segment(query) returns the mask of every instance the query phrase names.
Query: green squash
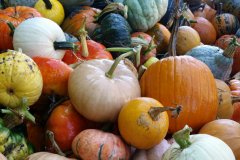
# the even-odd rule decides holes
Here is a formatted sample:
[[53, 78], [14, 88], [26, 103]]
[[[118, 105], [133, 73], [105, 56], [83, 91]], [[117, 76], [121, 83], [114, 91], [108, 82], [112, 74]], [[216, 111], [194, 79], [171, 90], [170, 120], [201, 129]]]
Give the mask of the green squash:
[[65, 13], [65, 17], [67, 17], [71, 14], [70, 13], [77, 9], [81, 6], [91, 6], [93, 4], [94, 0], [59, 0], [59, 2], [63, 5]]
[[128, 21], [133, 30], [136, 31], [144, 32], [153, 27], [165, 14], [167, 10], [168, 6], [168, 0], [126, 0], [122, 3], [128, 7]]
[[17, 4], [17, 6], [25, 6], [32, 7], [33, 8], [35, 4], [38, 0], [2, 0], [3, 9], [4, 8], [6, 8], [15, 6], [15, 1]]
[[97, 27], [96, 27], [94, 31], [93, 30], [92, 38], [93, 40], [99, 43], [103, 44], [102, 36], [101, 29], [101, 25]]
[[15, 127], [10, 130], [8, 129], [1, 118], [0, 119], [0, 151], [7, 159], [14, 160], [23, 160], [29, 155], [34, 153], [34, 145], [26, 140], [27, 136], [27, 129], [25, 124], [23, 123]]
[[65, 32], [64, 33], [65, 37], [67, 42], [70, 42], [75, 43], [80, 41], [75, 37], [69, 33]]

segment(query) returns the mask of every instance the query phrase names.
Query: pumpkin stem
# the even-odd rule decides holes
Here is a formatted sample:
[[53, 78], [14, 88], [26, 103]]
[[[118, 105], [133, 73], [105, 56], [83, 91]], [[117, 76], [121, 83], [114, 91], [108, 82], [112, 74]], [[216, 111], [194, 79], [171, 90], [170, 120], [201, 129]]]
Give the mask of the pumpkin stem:
[[219, 6], [218, 10], [216, 11], [215, 15], [219, 15], [222, 14], [222, 3], [220, 3]]
[[17, 7], [16, 9], [17, 5], [17, 1], [16, 0], [14, 4], [15, 12], [14, 16], [15, 18], [19, 17], [19, 15], [17, 11]]
[[187, 124], [183, 129], [173, 134], [172, 136], [178, 144], [180, 147], [180, 149], [184, 149], [189, 147], [191, 144], [190, 140], [189, 142], [190, 136], [190, 132], [192, 132], [192, 128], [190, 128]]
[[12, 36], [13, 36], [14, 32], [15, 32], [15, 28], [16, 28], [12, 23], [11, 21], [8, 21], [7, 24], [9, 26], [10, 30], [11, 30], [9, 35]]
[[[156, 121], [160, 118], [162, 112], [169, 111], [173, 111], [172, 114], [171, 118], [172, 117], [176, 118], [179, 117], [180, 113], [182, 109], [182, 105], [177, 105], [176, 103], [172, 103], [174, 104], [178, 107], [177, 108], [169, 107], [157, 107], [151, 106], [150, 110], [148, 112], [153, 120]], [[174, 115], [177, 114], [176, 116]]]
[[108, 4], [99, 14], [93, 16], [96, 18], [93, 22], [98, 23], [108, 14], [111, 13], [119, 13], [124, 16], [125, 19], [127, 19], [127, 13], [128, 7], [123, 5], [124, 4], [118, 3], [110, 3], [112, 4]]
[[7, 108], [9, 109], [1, 109], [1, 112], [5, 114], [8, 114], [6, 115], [5, 115], [3, 119], [6, 120], [5, 124], [10, 128], [12, 128], [16, 126], [17, 125], [21, 124], [26, 119], [34, 123], [35, 123], [35, 117], [28, 111], [29, 109], [27, 105], [27, 98], [24, 97], [23, 96], [22, 101], [19, 108], [15, 109]]
[[[137, 60], [137, 67], [140, 63], [140, 53], [142, 46], [140, 45], [134, 48], [129, 48], [127, 49], [131, 49], [131, 50], [125, 53], [120, 55], [120, 56], [116, 58], [114, 62], [109, 71], [105, 73], [105, 76], [109, 78], [113, 78], [114, 77], [113, 73], [115, 70], [120, 61], [124, 58], [132, 55], [135, 55]], [[125, 49], [123, 48], [107, 48], [103, 50], [108, 51], [112, 51], [117, 49], [119, 50], [116, 50], [121, 52]]]
[[58, 154], [62, 156], [66, 156], [66, 154], [62, 152], [55, 140], [54, 137], [54, 133], [51, 131], [47, 130], [46, 133], [47, 136], [50, 140], [54, 148]]
[[236, 35], [235, 33], [236, 38], [240, 38], [240, 28], [239, 28], [236, 33]]
[[240, 102], [240, 96], [235, 96], [231, 95], [231, 100], [232, 104], [237, 103], [235, 102]]
[[56, 40], [54, 43], [54, 47], [56, 51], [57, 49], [64, 50], [68, 50], [79, 51], [80, 50], [80, 46], [71, 42], [61, 41], [57, 42]]
[[43, 1], [45, 4], [47, 9], [52, 9], [52, 5], [50, 1], [51, 0], [43, 0]]
[[235, 51], [238, 46], [240, 46], [240, 44], [238, 44], [236, 36], [234, 36], [231, 41], [225, 40], [229, 42], [228, 46], [226, 48], [223, 53], [223, 55], [229, 58], [233, 58]]
[[86, 58], [86, 57], [90, 56], [89, 55], [87, 44], [86, 38], [87, 36], [87, 31], [85, 30], [86, 16], [85, 17], [83, 21], [82, 25], [80, 29], [77, 33], [77, 36], [78, 34], [81, 42], [82, 48], [81, 56]]
[[205, 3], [203, 3], [197, 6], [189, 7], [190, 10], [193, 11], [197, 9], [202, 8], [201, 12], [202, 10], [202, 13], [206, 5], [206, 1]]

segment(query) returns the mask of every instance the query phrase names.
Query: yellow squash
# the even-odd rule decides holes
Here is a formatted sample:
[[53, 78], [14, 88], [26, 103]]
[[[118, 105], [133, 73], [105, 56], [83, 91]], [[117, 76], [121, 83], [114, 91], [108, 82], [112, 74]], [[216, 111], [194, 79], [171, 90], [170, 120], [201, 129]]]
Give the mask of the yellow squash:
[[55, 22], [59, 25], [61, 25], [63, 21], [65, 16], [64, 9], [61, 3], [57, 0], [40, 0], [35, 4], [34, 8], [40, 12], [44, 17], [49, 19]]
[[0, 104], [6, 107], [13, 108], [17, 108], [20, 106], [23, 97], [26, 97], [28, 102], [28, 106], [32, 105], [33, 104], [37, 101], [41, 94], [43, 85], [43, 82], [41, 73], [38, 67], [34, 61], [29, 57], [23, 53], [19, 51], [18, 51], [8, 50], [10, 51], [0, 54]]

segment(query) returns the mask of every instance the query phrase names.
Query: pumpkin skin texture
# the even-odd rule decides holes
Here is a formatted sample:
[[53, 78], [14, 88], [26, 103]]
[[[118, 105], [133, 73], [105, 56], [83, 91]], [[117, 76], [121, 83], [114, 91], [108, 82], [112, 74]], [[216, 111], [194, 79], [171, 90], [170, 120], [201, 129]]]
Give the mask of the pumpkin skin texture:
[[[82, 52], [82, 46], [80, 42], [75, 43], [76, 45], [77, 43], [80, 47], [79, 51], [75, 51], [75, 52], [77, 56], [78, 57], [83, 60], [98, 59], [106, 59], [113, 60], [113, 58], [110, 52], [108, 51], [104, 51], [104, 50], [106, 47], [101, 44], [96, 42], [92, 40], [86, 40], [87, 44], [87, 46], [89, 53], [88, 57], [85, 57], [81, 56]], [[68, 64], [68, 65], [71, 64], [80, 62], [80, 60], [76, 58], [76, 57], [71, 50], [67, 50], [62, 60], [64, 62]]]
[[215, 119], [217, 114], [218, 104], [218, 97], [216, 84], [213, 76], [211, 72], [207, 66], [202, 62], [192, 57], [188, 56], [176, 56], [162, 59], [156, 62], [149, 67], [144, 73], [140, 80], [141, 92], [141, 97], [150, 97], [155, 99], [159, 101], [165, 108], [166, 106], [177, 107], [171, 104], [176, 103], [183, 106], [182, 110], [179, 117], [175, 118], [171, 117], [171, 114], [168, 110], [169, 120], [169, 128], [168, 133], [171, 134], [183, 128], [187, 124], [192, 128], [195, 133], [205, 124]]
[[67, 158], [63, 156], [60, 156], [60, 155], [47, 152], [39, 152], [32, 154], [28, 156], [25, 160], [76, 160], [78, 159], [71, 158]]
[[218, 79], [215, 79], [216, 85], [217, 83], [218, 95], [218, 99], [219, 103], [218, 104], [218, 108], [217, 117], [220, 119], [231, 119], [234, 110], [231, 99], [231, 93], [230, 89], [226, 83]]
[[40, 97], [43, 85], [43, 81], [41, 73], [38, 67], [34, 61], [29, 57], [23, 53], [11, 50], [8, 50], [10, 51], [0, 54], [0, 68], [1, 72], [0, 77], [0, 104], [6, 107], [13, 108], [17, 108], [20, 106], [23, 97], [27, 98], [27, 105], [30, 106], [35, 103], [38, 99]]
[[73, 153], [79, 157], [79, 158], [86, 159], [96, 160], [103, 159], [103, 160], [107, 159], [111, 160], [128, 159], [130, 158], [130, 152], [131, 154], [130, 146], [119, 137], [111, 133], [107, 133], [99, 130], [92, 129], [88, 129], [79, 133], [74, 139], [72, 143], [72, 147]]
[[61, 25], [65, 17], [64, 9], [61, 3], [57, 0], [49, 0], [52, 6], [52, 8], [50, 9], [48, 9], [44, 1], [42, 0], [37, 0], [39, 1], [35, 4], [34, 8], [40, 12], [44, 17], [49, 19], [55, 22], [59, 25]]
[[207, 134], [218, 138], [225, 142], [232, 150], [235, 156], [236, 160], [238, 160], [240, 159], [240, 155], [239, 151], [240, 147], [239, 143], [240, 139], [240, 127], [239, 123], [236, 122], [228, 119], [221, 119], [217, 120], [210, 122], [204, 126], [203, 126], [199, 132], [199, 134]]
[[167, 133], [169, 124], [169, 120], [168, 117], [167, 112], [164, 112], [160, 113], [160, 118], [157, 119], [159, 120], [154, 120], [150, 115], [148, 112], [150, 110], [151, 106], [158, 107], [163, 107], [163, 105], [156, 100], [151, 98], [140, 97], [142, 98], [137, 98], [132, 100], [126, 104], [125, 104], [120, 113], [118, 119], [118, 125], [120, 133], [123, 138], [127, 143], [136, 148], [141, 149], [149, 149], [155, 146], [163, 140]]
[[26, 20], [27, 19], [35, 17], [42, 17], [41, 13], [39, 13], [36, 9], [28, 7], [22, 6], [18, 6], [16, 7], [17, 15], [15, 12], [15, 7], [10, 7], [4, 10], [0, 11], [0, 20], [1, 18], [0, 25], [0, 49], [4, 49], [5, 50], [9, 49], [13, 49], [13, 45], [12, 40], [13, 42], [13, 36], [10, 36], [10, 31], [11, 31], [8, 25], [7, 24], [8, 21], [12, 22], [12, 24], [16, 27], [22, 22]]
[[98, 9], [87, 6], [82, 6], [84, 7], [80, 7], [76, 10], [71, 13], [64, 21], [61, 27], [65, 33], [66, 32], [67, 32], [71, 34], [76, 37], [77, 37], [77, 33], [81, 27], [83, 23], [85, 16], [86, 16], [85, 30], [87, 31], [88, 35], [88, 36], [92, 38], [93, 31], [99, 26], [99, 24], [93, 22], [95, 19], [94, 15], [97, 15], [96, 11], [101, 11]]
[[[130, 70], [122, 63], [118, 64], [114, 73], [114, 78], [109, 78], [104, 75], [111, 67], [114, 61], [105, 59], [95, 59], [93, 60], [89, 60], [83, 63], [76, 68], [72, 73], [69, 78], [68, 85], [68, 90], [69, 96], [71, 100], [77, 111], [81, 114], [86, 118], [93, 121], [100, 122], [116, 122], [121, 109], [127, 102], [134, 98], [140, 97], [141, 93], [139, 83], [134, 73]], [[94, 98], [94, 101], [89, 99]]]
[[[63, 103], [56, 108], [54, 109], [46, 123], [45, 130], [45, 134], [47, 130], [52, 131], [54, 134], [54, 138], [56, 142], [63, 153], [64, 152], [70, 150], [73, 139], [82, 131], [86, 129], [93, 128], [100, 128], [101, 126], [102, 125], [93, 122], [86, 119], [81, 115], [77, 112], [70, 100], [68, 100]], [[50, 138], [45, 137], [45, 143], [46, 149], [50, 152], [56, 153], [55, 149], [51, 149], [53, 148], [51, 141], [48, 139]]]
[[43, 88], [42, 93], [49, 95], [51, 95], [51, 90], [54, 90], [54, 94], [62, 96], [67, 96], [68, 94], [68, 79], [73, 70], [72, 68], [65, 63], [60, 60], [39, 56], [35, 57], [32, 57], [32, 58], [36, 64], [37, 64], [41, 72], [43, 79]]
[[231, 120], [233, 120], [239, 123], [240, 123], [240, 102], [235, 103], [233, 104], [234, 110], [233, 114], [231, 118]]
[[128, 17], [127, 19], [133, 31], [138, 31], [145, 32], [149, 29], [153, 27], [165, 14], [167, 10], [168, 2], [168, 0], [147, 0], [149, 1], [141, 0], [125, 0], [123, 3], [123, 4], [128, 6]]
[[[16, 49], [21, 48], [24, 52], [24, 53], [30, 57], [41, 56], [45, 57], [58, 59], [61, 60], [65, 54], [66, 50], [55, 50], [53, 43], [56, 41], [66, 41], [64, 34], [64, 33], [60, 27], [54, 22], [53, 21], [46, 18], [40, 17], [34, 17], [36, 18], [29, 19], [21, 23], [15, 30], [13, 38], [13, 45], [14, 49]], [[31, 32], [28, 31], [31, 30]]]
[[214, 44], [216, 40], [217, 34], [215, 29], [211, 22], [210, 22], [206, 19], [202, 17], [195, 17], [195, 19], [198, 23], [195, 24], [193, 28], [194, 29], [197, 31], [200, 37], [202, 43], [207, 44]]
[[[232, 70], [230, 75], [233, 76], [237, 73], [240, 72], [240, 47], [237, 47], [234, 53], [233, 60]], [[218, 39], [217, 40], [215, 44], [215, 46], [219, 47], [223, 50], [225, 50], [229, 42], [225, 41], [227, 42], [222, 42], [222, 39], [227, 40], [229, 40], [234, 37], [233, 33], [232, 35], [225, 35], [221, 37]], [[240, 39], [238, 37], [237, 39], [238, 43], [240, 43]]]
[[224, 35], [226, 35], [235, 34], [240, 27], [239, 21], [234, 15], [227, 13], [223, 13], [225, 14], [221, 14], [215, 17], [212, 21], [212, 23], [217, 33], [217, 36], [218, 38]]
[[195, 47], [200, 45], [200, 37], [197, 31], [196, 31], [192, 28], [188, 26], [181, 26], [178, 31], [177, 38], [176, 47], [176, 51], [178, 55], [183, 55], [187, 53], [190, 50]]
[[153, 27], [146, 32], [148, 34], [152, 36], [155, 35], [154, 41], [157, 46], [156, 51], [157, 49], [157, 54], [164, 54], [168, 51], [168, 47], [171, 34], [167, 28], [163, 25], [159, 23], [156, 23]]

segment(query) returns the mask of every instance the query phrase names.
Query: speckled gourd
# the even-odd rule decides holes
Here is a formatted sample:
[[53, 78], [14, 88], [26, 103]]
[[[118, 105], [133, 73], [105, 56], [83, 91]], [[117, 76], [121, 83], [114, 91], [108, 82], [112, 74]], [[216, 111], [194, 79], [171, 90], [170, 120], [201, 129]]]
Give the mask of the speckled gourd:
[[237, 46], [240, 46], [237, 42], [236, 37], [234, 37], [229, 43], [226, 49], [224, 50], [221, 49], [217, 47], [208, 45], [198, 46], [192, 49], [185, 54], [185, 55], [189, 55], [203, 62], [209, 67], [212, 72], [214, 76], [214, 78], [219, 79], [223, 81], [227, 80], [229, 78], [232, 68], [234, 52], [235, 52]]

